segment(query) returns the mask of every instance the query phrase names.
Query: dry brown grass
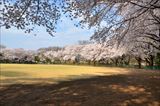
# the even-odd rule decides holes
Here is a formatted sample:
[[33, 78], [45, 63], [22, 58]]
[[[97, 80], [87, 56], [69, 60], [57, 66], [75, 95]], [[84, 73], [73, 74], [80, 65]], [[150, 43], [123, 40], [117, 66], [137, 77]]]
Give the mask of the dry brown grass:
[[[89, 67], [92, 69], [89, 71], [86, 70], [87, 74], [84, 74], [84, 72], [82, 69], [79, 69], [82, 66], [71, 66], [73, 71], [70, 72], [71, 76], [68, 73], [63, 80], [57, 79], [56, 81], [51, 75], [47, 79], [46, 73], [45, 75], [46, 77], [40, 78], [38, 76], [34, 78], [34, 75], [26, 80], [41, 80], [37, 83], [17, 83], [13, 81], [14, 83], [3, 84], [0, 90], [0, 105], [5, 106], [43, 106], [47, 105], [48, 106], [160, 106], [160, 72], [156, 71], [127, 69], [107, 68], [101, 67]], [[83, 73], [78, 72], [73, 70], [73, 67], [79, 67], [78, 69], [83, 72]], [[45, 80], [50, 82], [55, 81], [58, 83], [46, 83]], [[23, 76], [23, 74], [19, 74], [19, 78]], [[33, 73], [36, 68], [32, 69]], [[43, 71], [42, 67], [39, 72]], [[74, 74], [72, 73], [77, 72], [79, 74]], [[93, 68], [96, 71], [92, 71]], [[96, 69], [100, 69], [97, 72]], [[52, 65], [48, 67], [53, 67]], [[20, 68], [17, 69], [20, 70]], [[48, 66], [43, 66], [46, 67]], [[65, 66], [68, 67], [70, 66]], [[68, 70], [63, 70], [66, 71]]]

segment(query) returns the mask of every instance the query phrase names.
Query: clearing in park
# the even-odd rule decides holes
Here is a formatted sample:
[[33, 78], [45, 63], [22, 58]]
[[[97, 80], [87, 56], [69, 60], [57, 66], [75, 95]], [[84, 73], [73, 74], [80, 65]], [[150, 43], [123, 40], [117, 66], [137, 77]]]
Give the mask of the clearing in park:
[[21, 106], [30, 105], [36, 106], [35, 105], [68, 106], [127, 106], [160, 106], [160, 71], [143, 70], [123, 68], [101, 67], [85, 66], [63, 65], [39, 65], [35, 64], [31, 65], [23, 64], [1, 64], [0, 70], [1, 68], [0, 79], [1, 79], [0, 96], [1, 106], [6, 104], [12, 106], [16, 104]]

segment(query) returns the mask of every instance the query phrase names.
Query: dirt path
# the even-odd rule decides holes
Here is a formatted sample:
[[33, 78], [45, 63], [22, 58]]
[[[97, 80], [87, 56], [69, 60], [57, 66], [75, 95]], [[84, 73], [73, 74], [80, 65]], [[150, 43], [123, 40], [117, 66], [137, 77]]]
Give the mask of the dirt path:
[[136, 71], [131, 71], [131, 73], [127, 75], [121, 74], [123, 75], [118, 75], [102, 76], [86, 79], [77, 80], [60, 82], [59, 84], [29, 84], [31, 85], [15, 84], [7, 86], [6, 86], [0, 89], [0, 105], [3, 106], [46, 106], [44, 105], [51, 106], [160, 106], [160, 72], [150, 71], [145, 71], [140, 70]]

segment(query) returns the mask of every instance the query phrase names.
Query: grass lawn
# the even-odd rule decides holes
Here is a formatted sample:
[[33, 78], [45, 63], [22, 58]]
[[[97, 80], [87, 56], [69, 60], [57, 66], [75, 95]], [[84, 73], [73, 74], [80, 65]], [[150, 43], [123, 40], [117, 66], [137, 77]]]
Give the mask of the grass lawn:
[[75, 79], [89, 78], [95, 76], [109, 75], [118, 74], [123, 74], [128, 72], [127, 70], [118, 68], [111, 68], [101, 67], [83, 66], [64, 65], [44, 65], [38, 64], [40, 65], [35, 64], [31, 65], [27, 64], [1, 64], [1, 74], [0, 72], [1, 80], [1, 84], [19, 84], [24, 83], [28, 84], [39, 83], [59, 83], [57, 82], [63, 81]]
[[143, 70], [122, 68], [100, 67], [84, 66], [62, 65], [39, 65], [35, 64], [31, 65], [27, 64], [1, 64], [0, 71], [0, 78], [1, 82], [0, 93], [0, 105], [5, 106], [32, 106], [39, 105], [59, 106], [114, 106], [160, 106], [160, 71]]

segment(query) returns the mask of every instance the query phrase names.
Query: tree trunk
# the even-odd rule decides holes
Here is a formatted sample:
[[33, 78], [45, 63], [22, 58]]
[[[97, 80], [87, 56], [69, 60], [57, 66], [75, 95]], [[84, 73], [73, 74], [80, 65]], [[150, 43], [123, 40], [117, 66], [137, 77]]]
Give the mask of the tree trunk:
[[150, 64], [149, 64], [152, 68], [154, 65], [154, 56], [152, 55], [150, 55]]
[[90, 59], [88, 62], [89, 66], [91, 63]]
[[129, 66], [130, 64], [130, 57], [129, 55], [128, 60], [126, 64], [127, 65]]
[[115, 65], [118, 66], [118, 59], [116, 57], [115, 61]]
[[93, 61], [94, 66], [96, 66], [96, 61]]
[[142, 68], [141, 61], [142, 63], [142, 61], [141, 57], [137, 57], [136, 59], [138, 63], [138, 68]]
[[145, 57], [146, 65], [147, 67], [150, 63], [148, 59], [146, 58]]

